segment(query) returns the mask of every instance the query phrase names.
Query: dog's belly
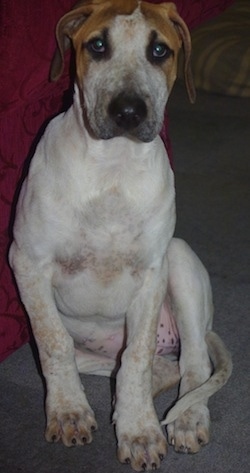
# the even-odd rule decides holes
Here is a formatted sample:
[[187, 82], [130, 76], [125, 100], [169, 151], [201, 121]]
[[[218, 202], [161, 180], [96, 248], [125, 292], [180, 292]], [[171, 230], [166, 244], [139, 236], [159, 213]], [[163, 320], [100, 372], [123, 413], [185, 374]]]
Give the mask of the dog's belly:
[[[125, 325], [126, 314], [135, 295], [143, 283], [145, 272], [144, 265], [137, 252], [132, 259], [126, 252], [124, 256], [99, 258], [95, 257], [93, 262], [90, 256], [79, 256], [75, 259], [61, 261], [55, 274], [54, 281], [54, 291], [56, 303], [64, 324], [75, 342], [77, 348], [84, 351], [89, 350], [115, 359], [125, 346], [126, 342]], [[179, 351], [179, 337], [168, 296], [167, 296], [161, 309], [157, 333], [157, 342], [156, 353], [161, 355]]]
[[139, 277], [132, 276], [130, 268], [126, 268], [120, 273], [115, 275], [108, 272], [107, 277], [103, 280], [101, 275], [88, 269], [73, 277], [68, 277], [60, 278], [57, 284], [54, 288], [55, 300], [60, 313], [69, 318], [85, 319], [96, 317], [94, 316], [102, 317], [106, 320], [116, 320], [121, 315], [126, 313], [136, 290], [140, 287], [142, 283]]
[[[100, 325], [96, 322], [88, 322], [75, 319], [70, 321], [64, 317], [63, 318], [64, 323], [75, 342], [75, 348], [84, 352], [89, 351], [114, 359], [120, 356], [126, 344], [126, 338], [124, 326], [124, 320], [121, 321], [120, 326], [118, 324], [114, 326], [108, 324], [104, 325]], [[177, 354], [179, 350], [179, 337], [174, 320], [171, 315], [165, 313], [164, 316], [161, 316], [158, 324], [156, 354], [159, 355], [164, 355], [172, 353]]]
[[[126, 312], [132, 299], [135, 288], [134, 284], [128, 284], [128, 276], [120, 279], [121, 285], [117, 284], [117, 291], [114, 291], [114, 285], [110, 288], [103, 289], [99, 286], [96, 295], [93, 294], [93, 285], [88, 286], [80, 291], [76, 284], [74, 284], [75, 293], [71, 292], [70, 297], [66, 298], [67, 305], [58, 293], [56, 298], [63, 322], [68, 331], [74, 340], [76, 348], [83, 351], [89, 351], [115, 359], [121, 354], [126, 344], [126, 337], [125, 322]], [[177, 353], [179, 350], [179, 336], [173, 313], [167, 297], [160, 311], [157, 333], [156, 346], [156, 354], [161, 355], [172, 353]], [[122, 282], [124, 282], [126, 288], [125, 292]]]
[[87, 268], [77, 274], [65, 275], [60, 270], [60, 277], [57, 276], [57, 284], [54, 290], [55, 300], [63, 322], [68, 331], [74, 340], [76, 348], [84, 351], [88, 350], [116, 359], [118, 354], [124, 346], [125, 342], [125, 317], [136, 290], [141, 286], [142, 282], [139, 272], [136, 271], [134, 267], [126, 267], [119, 271], [117, 266], [112, 272], [111, 267], [103, 268], [97, 265], [95, 270]]
[[118, 356], [122, 351], [126, 344], [125, 327], [125, 316], [120, 316], [116, 319], [111, 321], [99, 316], [94, 316], [90, 318], [78, 319], [74, 319], [63, 316], [61, 316], [64, 324], [72, 337], [76, 348], [83, 352], [91, 352], [114, 359], [117, 359]]

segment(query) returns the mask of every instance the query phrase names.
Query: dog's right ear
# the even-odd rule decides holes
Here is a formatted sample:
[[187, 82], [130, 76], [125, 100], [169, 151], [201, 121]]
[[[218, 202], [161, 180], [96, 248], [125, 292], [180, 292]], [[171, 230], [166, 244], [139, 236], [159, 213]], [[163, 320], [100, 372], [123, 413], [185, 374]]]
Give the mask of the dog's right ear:
[[85, 2], [81, 1], [75, 5], [74, 9], [69, 12], [62, 17], [59, 21], [56, 28], [57, 49], [56, 50], [51, 64], [50, 75], [50, 81], [57, 81], [63, 73], [64, 65], [64, 56], [66, 51], [70, 48], [72, 35], [86, 20], [93, 12], [93, 5], [90, 3], [84, 5]]

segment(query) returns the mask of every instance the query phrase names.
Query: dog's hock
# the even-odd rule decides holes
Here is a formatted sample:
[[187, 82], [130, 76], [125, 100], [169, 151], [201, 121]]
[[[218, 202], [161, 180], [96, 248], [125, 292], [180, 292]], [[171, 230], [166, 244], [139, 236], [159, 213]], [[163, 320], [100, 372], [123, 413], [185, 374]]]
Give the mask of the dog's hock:
[[161, 423], [161, 425], [166, 425], [173, 422], [188, 409], [194, 405], [208, 399], [225, 385], [232, 373], [232, 360], [231, 356], [223, 342], [215, 332], [209, 331], [206, 335], [206, 342], [208, 346], [208, 351], [214, 367], [214, 371], [210, 378], [203, 384], [191, 391], [190, 391], [177, 401], [175, 405], [171, 408], [166, 417]]
[[143, 122], [147, 115], [147, 108], [145, 102], [139, 97], [126, 95], [124, 94], [119, 94], [116, 98], [111, 101], [109, 107], [109, 114], [111, 118], [116, 124], [119, 127], [125, 130], [130, 130], [137, 127]]

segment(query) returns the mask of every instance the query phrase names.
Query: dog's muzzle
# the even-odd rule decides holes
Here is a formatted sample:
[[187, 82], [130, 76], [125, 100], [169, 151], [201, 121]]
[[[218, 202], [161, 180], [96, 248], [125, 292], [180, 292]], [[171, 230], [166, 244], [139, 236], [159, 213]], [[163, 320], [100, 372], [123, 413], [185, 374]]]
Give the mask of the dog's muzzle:
[[131, 96], [121, 93], [115, 98], [111, 101], [108, 108], [108, 112], [109, 116], [114, 123], [123, 131], [130, 131], [136, 128], [146, 119], [147, 115], [147, 108], [145, 102], [138, 96]]
[[[122, 91], [115, 94], [106, 94], [102, 91], [97, 95], [96, 102], [94, 107], [85, 107], [86, 115], [89, 125], [96, 138], [105, 140], [120, 136], [127, 136], [143, 142], [149, 142], [153, 140], [160, 131], [162, 125], [164, 113], [165, 103], [153, 104], [149, 94], [139, 94], [135, 92]], [[87, 99], [85, 103], [89, 103]]]

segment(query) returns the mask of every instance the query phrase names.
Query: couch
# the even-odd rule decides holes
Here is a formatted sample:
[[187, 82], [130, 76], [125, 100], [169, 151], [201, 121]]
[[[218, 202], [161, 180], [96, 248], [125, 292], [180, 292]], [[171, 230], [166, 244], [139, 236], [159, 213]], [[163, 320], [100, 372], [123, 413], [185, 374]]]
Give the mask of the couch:
[[[20, 300], [13, 276], [9, 267], [7, 257], [11, 236], [15, 207], [20, 186], [36, 144], [48, 120], [53, 116], [68, 106], [70, 94], [66, 94], [70, 87], [70, 80], [67, 66], [61, 79], [56, 83], [50, 83], [49, 78], [50, 63], [56, 46], [54, 33], [56, 24], [60, 17], [71, 8], [76, 0], [1, 0], [0, 23], [0, 149], [1, 182], [0, 197], [1, 212], [0, 235], [1, 248], [0, 257], [0, 362], [23, 344], [29, 341], [31, 336], [28, 320]], [[216, 16], [232, 3], [232, 0], [175, 0], [179, 12], [191, 29], [205, 21]], [[171, 157], [171, 150], [168, 132], [168, 119], [166, 115], [161, 135]], [[156, 0], [150, 0], [154, 3], [161, 3]]]

